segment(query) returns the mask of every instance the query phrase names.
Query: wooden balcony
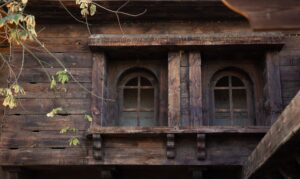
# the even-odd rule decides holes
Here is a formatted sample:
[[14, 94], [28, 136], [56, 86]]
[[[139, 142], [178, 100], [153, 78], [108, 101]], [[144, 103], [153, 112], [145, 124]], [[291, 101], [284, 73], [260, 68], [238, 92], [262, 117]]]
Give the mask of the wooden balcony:
[[155, 127], [151, 128], [141, 127], [94, 127], [89, 130], [87, 135], [93, 142], [93, 152], [89, 157], [91, 158], [90, 163], [93, 164], [118, 165], [160, 165], [213, 166], [225, 165], [232, 166], [241, 166], [247, 157], [267, 131], [269, 127], [248, 127], [244, 128], [238, 127], [213, 127], [204, 126], [200, 127], [187, 128], [165, 127]]

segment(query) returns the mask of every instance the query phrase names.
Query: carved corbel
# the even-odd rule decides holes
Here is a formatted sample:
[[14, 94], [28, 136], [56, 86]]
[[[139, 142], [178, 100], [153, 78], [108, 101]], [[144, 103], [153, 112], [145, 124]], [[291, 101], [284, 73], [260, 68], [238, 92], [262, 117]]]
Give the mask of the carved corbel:
[[99, 134], [93, 134], [93, 155], [94, 159], [98, 160], [102, 160], [103, 158], [103, 151], [102, 140], [102, 136]]
[[206, 158], [206, 143], [205, 138], [206, 140], [206, 135], [204, 134], [197, 134], [197, 159], [200, 160], [205, 160]]
[[168, 159], [174, 159], [176, 155], [175, 150], [175, 134], [167, 134], [167, 138], [166, 149], [166, 155]]

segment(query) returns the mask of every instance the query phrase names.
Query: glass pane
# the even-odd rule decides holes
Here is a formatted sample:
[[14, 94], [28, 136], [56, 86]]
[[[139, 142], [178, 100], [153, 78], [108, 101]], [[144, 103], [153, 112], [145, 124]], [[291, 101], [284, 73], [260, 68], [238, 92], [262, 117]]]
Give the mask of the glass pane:
[[232, 86], [235, 87], [242, 87], [245, 85], [243, 83], [239, 78], [232, 76]]
[[134, 78], [128, 81], [125, 86], [138, 86], [138, 78], [136, 78], [138, 77]]
[[246, 122], [248, 118], [248, 116], [247, 112], [234, 112], [233, 115], [233, 125], [242, 126], [246, 125]]
[[142, 108], [153, 109], [154, 107], [154, 89], [141, 89], [141, 106]]
[[215, 114], [215, 118], [213, 122], [213, 125], [221, 125], [219, 126], [227, 125], [231, 125], [230, 114], [230, 112], [216, 112]]
[[137, 112], [123, 112], [122, 115], [122, 117], [120, 121], [120, 126], [137, 126]]
[[140, 112], [140, 126], [147, 127], [151, 126], [155, 126], [156, 124], [155, 118], [154, 116], [154, 112]]
[[218, 87], [228, 87], [229, 85], [229, 79], [226, 75], [226, 77], [224, 77], [219, 80], [218, 81], [216, 85]]
[[246, 109], [247, 107], [247, 99], [246, 90], [244, 89], [233, 89], [232, 92], [233, 104], [233, 108], [236, 109]]
[[141, 77], [141, 86], [152, 86], [151, 82], [147, 79], [143, 77]]
[[124, 108], [137, 108], [137, 94], [138, 90], [136, 89], [124, 89], [124, 95], [123, 93], [124, 97], [123, 100]]
[[229, 90], [214, 90], [215, 100], [215, 108], [218, 109], [228, 109], [230, 108], [229, 103]]

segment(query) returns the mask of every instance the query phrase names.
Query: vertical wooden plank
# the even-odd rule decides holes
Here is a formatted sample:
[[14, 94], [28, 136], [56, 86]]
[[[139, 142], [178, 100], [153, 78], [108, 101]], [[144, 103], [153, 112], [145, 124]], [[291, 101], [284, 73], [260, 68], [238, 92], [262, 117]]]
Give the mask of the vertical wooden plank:
[[202, 110], [202, 82], [201, 61], [201, 54], [198, 52], [190, 52], [189, 55], [189, 80], [190, 100], [190, 117], [191, 125], [194, 126], [203, 125]]
[[104, 120], [105, 113], [104, 115], [105, 109], [105, 103], [107, 99], [105, 99], [106, 95], [105, 96], [106, 80], [106, 57], [104, 53], [97, 52], [99, 53], [93, 53], [93, 59], [92, 80], [92, 99], [91, 110], [93, 118], [94, 119], [90, 127], [106, 125], [105, 124], [105, 118]]
[[182, 56], [182, 52], [169, 52], [168, 57], [168, 125], [171, 126], [179, 126], [180, 122], [180, 60]]
[[281, 86], [280, 71], [279, 62], [279, 58], [278, 53], [274, 52], [268, 52], [266, 56], [266, 81], [267, 79], [266, 86], [267, 100], [266, 102], [267, 106], [267, 110], [269, 118], [270, 124], [272, 124], [276, 121], [282, 110], [282, 101]]
[[190, 120], [189, 99], [189, 66], [188, 55], [187, 53], [183, 53], [180, 60], [180, 93], [181, 117], [180, 115], [181, 120], [180, 125], [183, 126], [190, 126]]

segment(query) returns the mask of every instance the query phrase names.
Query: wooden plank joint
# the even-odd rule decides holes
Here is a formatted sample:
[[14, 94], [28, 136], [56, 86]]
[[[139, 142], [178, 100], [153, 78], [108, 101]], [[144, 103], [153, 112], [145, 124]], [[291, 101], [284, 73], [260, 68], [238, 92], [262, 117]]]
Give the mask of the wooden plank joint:
[[166, 155], [168, 159], [174, 159], [176, 155], [175, 148], [175, 134], [167, 134], [167, 138], [166, 149]]
[[206, 158], [206, 135], [204, 134], [197, 134], [197, 159], [200, 160], [205, 160]]
[[102, 140], [102, 136], [99, 134], [93, 134], [93, 155], [94, 159], [98, 160], [102, 160], [103, 158], [103, 151]]

